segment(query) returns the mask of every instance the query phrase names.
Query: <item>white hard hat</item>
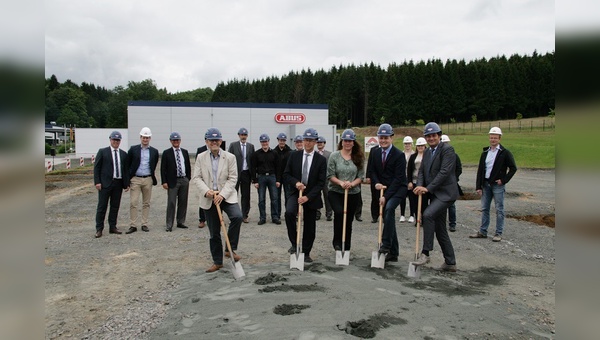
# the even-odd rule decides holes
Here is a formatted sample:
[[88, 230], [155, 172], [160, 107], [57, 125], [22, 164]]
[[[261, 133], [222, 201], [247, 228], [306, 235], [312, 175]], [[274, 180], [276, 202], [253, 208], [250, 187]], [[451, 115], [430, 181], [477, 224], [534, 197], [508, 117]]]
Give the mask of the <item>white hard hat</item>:
[[140, 132], [140, 136], [147, 137], [151, 137], [152, 135], [151, 130], [147, 127], [143, 127]]
[[441, 142], [445, 143], [446, 142], [450, 142], [450, 137], [449, 139], [448, 135], [443, 134], [441, 137]]
[[411, 136], [406, 136], [405, 138], [404, 136], [403, 142], [404, 144], [409, 143], [411, 143], [412, 145], [413, 141], [413, 140]]
[[427, 143], [425, 139], [426, 138], [420, 137], [419, 137], [416, 142], [416, 146], [427, 145]]
[[500, 128], [498, 127], [492, 127], [489, 132], [489, 134], [503, 135], [502, 134], [502, 132]]

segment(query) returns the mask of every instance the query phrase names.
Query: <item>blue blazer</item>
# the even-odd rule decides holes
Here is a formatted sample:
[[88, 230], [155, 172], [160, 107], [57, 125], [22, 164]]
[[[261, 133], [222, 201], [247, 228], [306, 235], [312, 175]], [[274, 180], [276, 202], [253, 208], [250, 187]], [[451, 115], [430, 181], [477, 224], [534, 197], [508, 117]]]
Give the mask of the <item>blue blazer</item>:
[[380, 183], [388, 188], [383, 192], [387, 202], [393, 197], [401, 198], [406, 197], [407, 193], [406, 163], [406, 159], [403, 153], [393, 145], [389, 149], [388, 156], [387, 154], [385, 168], [382, 163], [382, 148], [380, 147], [372, 149], [369, 156], [370, 160], [367, 171], [369, 174], [372, 186], [378, 183]]
[[[129, 166], [129, 171], [130, 178], [134, 177], [137, 170], [140, 164], [141, 158], [141, 144], [131, 146], [128, 152]], [[155, 171], [159, 158], [159, 154], [157, 149], [149, 145], [150, 155], [150, 164], [151, 176], [153, 181], [153, 185], [157, 185], [157, 180], [155, 176]]]
[[[101, 184], [104, 189], [110, 186], [113, 180], [113, 172], [114, 166], [113, 157], [111, 153], [111, 147], [100, 148], [95, 158], [94, 169], [94, 184]], [[120, 161], [120, 170], [123, 181], [123, 189], [129, 187], [130, 181], [128, 165], [128, 156], [126, 152], [119, 149]]]

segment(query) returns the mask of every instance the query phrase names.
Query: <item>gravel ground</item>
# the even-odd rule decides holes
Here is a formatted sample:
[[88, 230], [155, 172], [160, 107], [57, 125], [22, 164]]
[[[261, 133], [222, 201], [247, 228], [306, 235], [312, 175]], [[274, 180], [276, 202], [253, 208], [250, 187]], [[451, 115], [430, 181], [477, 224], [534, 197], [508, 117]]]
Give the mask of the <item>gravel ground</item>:
[[[311, 254], [316, 261], [301, 272], [289, 269], [288, 241], [284, 227], [269, 223], [258, 227], [257, 194], [253, 195], [250, 224], [243, 224], [238, 252], [247, 277], [236, 281], [228, 268], [209, 275], [203, 271], [211, 265], [207, 230], [197, 228], [197, 188], [191, 188], [187, 223], [190, 229], [176, 229], [171, 234], [164, 231], [166, 192], [158, 186], [153, 189], [150, 218], [150, 232], [118, 235], [107, 234], [98, 240], [94, 238], [94, 220], [97, 195], [89, 168], [66, 175], [47, 175], [45, 202], [45, 312], [46, 338], [117, 339], [130, 338], [153, 339], [178, 338], [191, 339], [233, 336], [252, 339], [283, 338], [314, 339], [377, 338], [482, 339], [486, 338], [541, 339], [555, 337], [555, 229], [511, 218], [507, 218], [503, 242], [473, 240], [466, 237], [477, 230], [480, 221], [479, 200], [457, 200], [458, 231], [451, 236], [457, 255], [458, 273], [443, 273], [435, 269], [443, 260], [436, 242], [431, 264], [423, 269], [421, 279], [407, 278], [408, 263], [414, 256], [415, 228], [407, 223], [397, 223], [401, 253], [399, 262], [386, 264], [386, 269], [370, 269], [370, 254], [376, 247], [377, 224], [355, 221], [350, 266], [336, 266], [331, 242], [332, 232], [331, 222], [319, 221], [314, 249]], [[507, 216], [554, 214], [555, 198], [555, 172], [520, 169], [509, 185], [505, 204]], [[119, 217], [119, 229], [126, 231], [129, 217], [129, 194], [124, 192]], [[475, 169], [466, 167], [460, 179], [465, 192], [474, 191]], [[369, 189], [365, 186], [363, 216], [368, 216]]]

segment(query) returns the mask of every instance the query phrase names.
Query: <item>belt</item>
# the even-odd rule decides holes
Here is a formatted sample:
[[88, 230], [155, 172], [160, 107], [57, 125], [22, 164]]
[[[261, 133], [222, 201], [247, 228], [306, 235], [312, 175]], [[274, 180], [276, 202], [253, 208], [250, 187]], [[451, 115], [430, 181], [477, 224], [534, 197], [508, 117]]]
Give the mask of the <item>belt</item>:
[[188, 178], [185, 176], [179, 176], [176, 178]]
[[136, 174], [136, 177], [142, 178], [146, 178], [151, 176], [152, 175], [138, 176]]
[[270, 173], [266, 172], [268, 173], [258, 174], [261, 175], [267, 176], [270, 175], [274, 175], [274, 173]]

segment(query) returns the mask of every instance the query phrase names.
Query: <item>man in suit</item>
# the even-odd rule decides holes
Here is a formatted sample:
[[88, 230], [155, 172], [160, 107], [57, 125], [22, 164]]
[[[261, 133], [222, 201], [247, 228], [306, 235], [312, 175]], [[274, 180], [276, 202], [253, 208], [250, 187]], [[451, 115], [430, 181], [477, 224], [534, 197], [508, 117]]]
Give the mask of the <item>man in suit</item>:
[[[323, 207], [323, 203], [321, 197], [321, 191], [326, 181], [326, 177], [327, 165], [325, 157], [316, 152], [314, 148], [318, 135], [317, 131], [312, 128], [307, 128], [303, 135], [303, 151], [298, 151], [292, 152], [290, 156], [284, 172], [284, 182], [287, 182], [291, 188], [290, 198], [286, 206], [285, 218], [289, 239], [292, 245], [288, 251], [291, 255], [296, 252], [296, 237], [297, 217], [299, 205], [302, 204], [303, 208], [303, 224], [302, 251], [305, 255], [305, 262], [311, 263], [313, 260], [310, 255], [316, 234], [316, 218], [317, 210]], [[303, 190], [303, 196], [299, 197], [299, 190]]]
[[[198, 208], [199, 218], [199, 222], [198, 227], [200, 228], [204, 228], [206, 225], [206, 219], [204, 210], [200, 207]], [[202, 146], [197, 148], [196, 158], [203, 152], [208, 150], [206, 145], [204, 145]]]
[[455, 173], [456, 155], [452, 146], [446, 143], [441, 143], [442, 130], [436, 122], [431, 122], [425, 125], [424, 136], [430, 148], [423, 155], [416, 187], [413, 191], [416, 195], [428, 195], [429, 203], [423, 212], [422, 220], [423, 226], [423, 241], [422, 252], [414, 265], [424, 265], [430, 262], [429, 252], [433, 249], [434, 234], [437, 239], [444, 256], [444, 261], [439, 270], [456, 272], [456, 261], [454, 251], [446, 226], [446, 217], [448, 208], [453, 204], [458, 197], [458, 188]]
[[129, 174], [131, 179], [130, 202], [130, 227], [126, 233], [127, 235], [137, 231], [138, 219], [138, 208], [140, 193], [142, 197], [142, 206], [141, 229], [146, 232], [149, 232], [148, 224], [148, 220], [152, 190], [152, 186], [157, 184], [157, 180], [155, 176], [155, 171], [159, 158], [159, 153], [157, 149], [149, 145], [152, 135], [151, 130], [147, 127], [143, 127], [140, 132], [140, 139], [141, 143], [138, 145], [131, 146], [128, 152], [129, 170]]
[[235, 156], [237, 164], [238, 181], [235, 188], [236, 190], [241, 192], [241, 208], [243, 216], [243, 222], [248, 224], [248, 216], [250, 208], [250, 187], [251, 183], [250, 172], [249, 170], [251, 166], [251, 156], [255, 149], [253, 144], [247, 142], [248, 134], [248, 129], [241, 127], [238, 132], [239, 141], [232, 142], [227, 151]]
[[[283, 173], [287, 164], [288, 159], [291, 152], [291, 148], [286, 144], [287, 140], [287, 135], [283, 132], [278, 134], [277, 138], [278, 144], [274, 149], [277, 154], [279, 159], [277, 173], [278, 178], [283, 178]], [[283, 181], [279, 187], [277, 187], [278, 199], [277, 204], [278, 210], [281, 214], [281, 202], [284, 201], [284, 208], [287, 202], [290, 189], [289, 185]]]
[[104, 227], [104, 221], [110, 201], [110, 210], [108, 218], [109, 228], [109, 233], [114, 234], [123, 234], [117, 227], [117, 218], [123, 189], [128, 192], [130, 186], [127, 153], [119, 148], [122, 137], [119, 131], [113, 131], [109, 137], [110, 143], [109, 147], [99, 149], [95, 159], [94, 168], [94, 182], [95, 186], [98, 191], [98, 202], [96, 216], [96, 238], [101, 238]]
[[[323, 188], [322, 193], [326, 211], [326, 221], [332, 221], [332, 217], [333, 213], [328, 197], [328, 187], [327, 182]], [[326, 158], [327, 163], [332, 152], [325, 149], [326, 141], [325, 137], [319, 136], [317, 140], [317, 152], [322, 155]], [[321, 216], [321, 212], [320, 208], [317, 212], [316, 220], [320, 220]]]
[[207, 223], [210, 234], [210, 247], [213, 264], [206, 272], [214, 272], [223, 267], [223, 248], [220, 231], [221, 225], [216, 206], [219, 205], [222, 211], [227, 214], [230, 221], [229, 227], [227, 232], [233, 253], [225, 252], [226, 257], [232, 256], [236, 262], [242, 258], [235, 253], [238, 246], [240, 228], [242, 221], [242, 213], [238, 204], [237, 192], [235, 187], [237, 182], [237, 163], [234, 155], [221, 149], [222, 139], [222, 133], [216, 128], [209, 128], [205, 135], [205, 139], [209, 152], [204, 152], [198, 156], [195, 164], [194, 175], [192, 180], [199, 189], [200, 199], [200, 207], [205, 210]]
[[380, 197], [379, 193], [381, 189], [385, 189], [383, 197], [379, 198], [379, 206], [383, 206], [383, 227], [382, 244], [379, 253], [386, 254], [385, 261], [397, 262], [399, 254], [399, 246], [395, 223], [395, 210], [398, 206], [402, 198], [406, 197], [407, 191], [406, 166], [406, 160], [403, 153], [393, 145], [393, 139], [394, 133], [391, 125], [385, 123], [380, 125], [377, 132], [379, 143], [379, 148], [371, 149], [369, 168], [368, 172], [370, 177], [371, 183], [377, 191], [376, 197]]
[[163, 151], [161, 165], [161, 182], [164, 189], [168, 190], [167, 195], [166, 224], [166, 231], [171, 233], [175, 216], [175, 211], [177, 207], [176, 219], [178, 228], [187, 228], [184, 223], [186, 219], [189, 187], [189, 182], [191, 178], [191, 168], [189, 154], [187, 150], [180, 147], [181, 139], [181, 135], [177, 132], [172, 132], [169, 137], [172, 147]]

